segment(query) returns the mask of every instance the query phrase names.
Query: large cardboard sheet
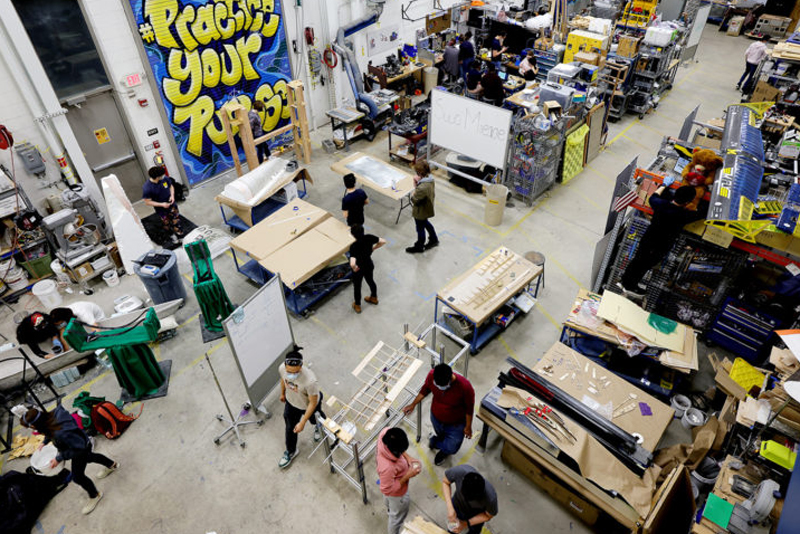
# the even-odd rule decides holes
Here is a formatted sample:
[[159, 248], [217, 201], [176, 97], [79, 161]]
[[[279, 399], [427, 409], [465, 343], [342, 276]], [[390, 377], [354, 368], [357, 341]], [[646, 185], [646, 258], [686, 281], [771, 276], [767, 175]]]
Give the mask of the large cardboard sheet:
[[648, 322], [649, 313], [631, 301], [620, 295], [606, 290], [603, 294], [597, 314], [601, 318], [613, 323], [621, 329], [634, 335], [647, 345], [664, 348], [677, 352], [683, 352], [686, 335], [686, 327], [679, 323], [674, 331], [669, 334], [665, 334], [652, 327]]

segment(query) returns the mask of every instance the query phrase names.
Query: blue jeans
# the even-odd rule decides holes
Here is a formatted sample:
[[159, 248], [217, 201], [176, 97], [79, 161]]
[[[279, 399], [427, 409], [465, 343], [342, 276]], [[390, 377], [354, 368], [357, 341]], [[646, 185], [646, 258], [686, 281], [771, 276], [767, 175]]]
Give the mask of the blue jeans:
[[464, 439], [464, 435], [465, 423], [457, 424], [446, 424], [439, 422], [431, 412], [431, 422], [436, 435], [431, 438], [431, 445], [447, 455], [455, 454], [459, 449]]
[[742, 75], [737, 85], [745, 88], [749, 85], [756, 70], [759, 64], [753, 64], [746, 61], [746, 67], [745, 71]]

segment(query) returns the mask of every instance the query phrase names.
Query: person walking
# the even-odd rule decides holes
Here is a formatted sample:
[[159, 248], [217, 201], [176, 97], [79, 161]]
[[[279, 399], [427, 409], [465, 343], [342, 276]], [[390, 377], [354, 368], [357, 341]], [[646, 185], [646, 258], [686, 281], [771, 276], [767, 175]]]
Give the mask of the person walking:
[[758, 66], [762, 60], [768, 53], [767, 43], [770, 41], [770, 36], [764, 34], [761, 39], [751, 44], [747, 49], [745, 53], [746, 65], [745, 70], [736, 86], [737, 90], [741, 89], [747, 92], [749, 86], [752, 81], [752, 78]]
[[285, 403], [284, 413], [285, 427], [285, 441], [286, 449], [278, 464], [281, 469], [287, 468], [292, 462], [297, 453], [298, 434], [302, 432], [309, 419], [314, 427], [314, 441], [318, 442], [323, 438], [317, 425], [316, 414], [326, 417], [321, 408], [323, 395], [318, 386], [315, 374], [310, 370], [303, 367], [302, 347], [295, 346], [285, 357], [284, 363], [279, 366], [281, 392], [280, 401]]
[[149, 179], [144, 183], [142, 196], [146, 205], [153, 207], [160, 219], [165, 232], [174, 245], [184, 237], [178, 208], [175, 202], [175, 191], [170, 178], [166, 176], [166, 172], [163, 166], [153, 166], [148, 171]]
[[377, 288], [373, 278], [374, 266], [371, 256], [373, 251], [385, 245], [386, 240], [370, 234], [366, 234], [362, 225], [358, 224], [351, 227], [351, 233], [356, 240], [350, 247], [350, 265], [353, 272], [352, 279], [354, 291], [354, 300], [352, 307], [356, 313], [361, 313], [361, 299], [362, 281], [365, 281], [370, 289], [370, 295], [363, 300], [369, 303], [378, 306]]
[[53, 442], [58, 451], [57, 456], [50, 462], [50, 467], [54, 468], [62, 461], [71, 460], [72, 480], [88, 493], [89, 499], [82, 509], [82, 514], [89, 514], [94, 510], [103, 495], [97, 489], [92, 481], [84, 472], [88, 463], [96, 463], [104, 466], [96, 475], [100, 480], [106, 477], [118, 469], [119, 463], [92, 451], [92, 443], [86, 433], [80, 429], [70, 413], [59, 405], [52, 412], [42, 411], [36, 408], [30, 408], [21, 418], [21, 424], [26, 427], [34, 429], [45, 437], [44, 444]]
[[364, 212], [364, 207], [369, 203], [369, 199], [365, 191], [361, 188], [356, 189], [356, 176], [352, 173], [344, 175], [343, 180], [346, 190], [344, 197], [342, 199], [342, 210], [348, 226], [363, 225], [365, 221]]
[[[417, 240], [414, 245], [405, 249], [406, 253], [420, 253], [428, 249], [438, 246], [439, 241], [434, 228], [429, 219], [435, 216], [434, 204], [435, 200], [435, 186], [434, 179], [430, 175], [430, 168], [427, 161], [418, 161], [414, 166], [415, 174], [414, 181], [415, 187], [410, 199], [413, 206], [412, 213], [415, 223], [417, 235]], [[425, 238], [426, 231], [428, 236], [427, 244]]]
[[421, 473], [421, 464], [406, 452], [409, 446], [409, 441], [405, 431], [396, 427], [383, 429], [378, 437], [376, 461], [379, 478], [380, 490], [384, 497], [388, 515], [388, 534], [399, 534], [409, 510], [410, 504], [410, 498], [408, 492], [409, 480]]
[[471, 439], [473, 434], [472, 423], [474, 412], [475, 394], [473, 386], [466, 378], [454, 372], [448, 364], [442, 363], [436, 366], [429, 372], [419, 393], [411, 403], [403, 408], [404, 415], [408, 415], [428, 394], [432, 394], [431, 410], [430, 417], [435, 434], [429, 440], [429, 447], [438, 451], [434, 459], [435, 465], [441, 465], [447, 457], [457, 452], [461, 446], [465, 437]]
[[[253, 102], [252, 108], [248, 113], [248, 119], [254, 140], [264, 135], [262, 123], [260, 116], [265, 110], [265, 107], [262, 101], [257, 100]], [[267, 141], [255, 145], [259, 164], [270, 158], [271, 154]]]
[[[468, 464], [464, 464], [447, 470], [442, 480], [442, 489], [448, 512], [448, 531], [455, 533], [460, 533], [467, 529], [465, 534], [480, 534], [485, 523], [498, 514], [498, 504], [496, 491], [493, 486], [480, 475], [476, 469]], [[455, 492], [451, 490], [455, 483]]]

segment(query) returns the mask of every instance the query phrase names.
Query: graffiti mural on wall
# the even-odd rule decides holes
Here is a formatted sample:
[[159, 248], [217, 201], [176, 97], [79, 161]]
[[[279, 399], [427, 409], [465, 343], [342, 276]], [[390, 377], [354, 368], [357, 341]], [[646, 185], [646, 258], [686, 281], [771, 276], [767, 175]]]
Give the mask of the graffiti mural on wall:
[[292, 79], [280, 0], [130, 0], [138, 31], [167, 112], [189, 183], [195, 184], [228, 169], [233, 165], [219, 110], [233, 95], [249, 110], [255, 100], [261, 100], [266, 106], [260, 117], [267, 133], [288, 123], [290, 115], [287, 99], [288, 82]]

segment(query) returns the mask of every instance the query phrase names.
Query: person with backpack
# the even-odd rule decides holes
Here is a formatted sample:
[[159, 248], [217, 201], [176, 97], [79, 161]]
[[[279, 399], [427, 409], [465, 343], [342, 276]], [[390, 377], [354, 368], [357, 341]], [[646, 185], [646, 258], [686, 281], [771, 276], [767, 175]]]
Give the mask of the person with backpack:
[[57, 406], [52, 412], [31, 408], [21, 417], [21, 423], [24, 427], [33, 429], [44, 436], [44, 444], [53, 442], [58, 450], [56, 458], [51, 461], [50, 467], [55, 468], [60, 461], [71, 460], [72, 480], [83, 488], [89, 494], [89, 499], [82, 509], [82, 514], [89, 514], [94, 510], [103, 494], [99, 492], [90, 478], [84, 473], [88, 463], [97, 463], [104, 467], [95, 475], [101, 479], [106, 477], [112, 473], [118, 468], [119, 464], [103, 455], [93, 452], [91, 442], [87, 434], [80, 429], [70, 413], [61, 406]]

